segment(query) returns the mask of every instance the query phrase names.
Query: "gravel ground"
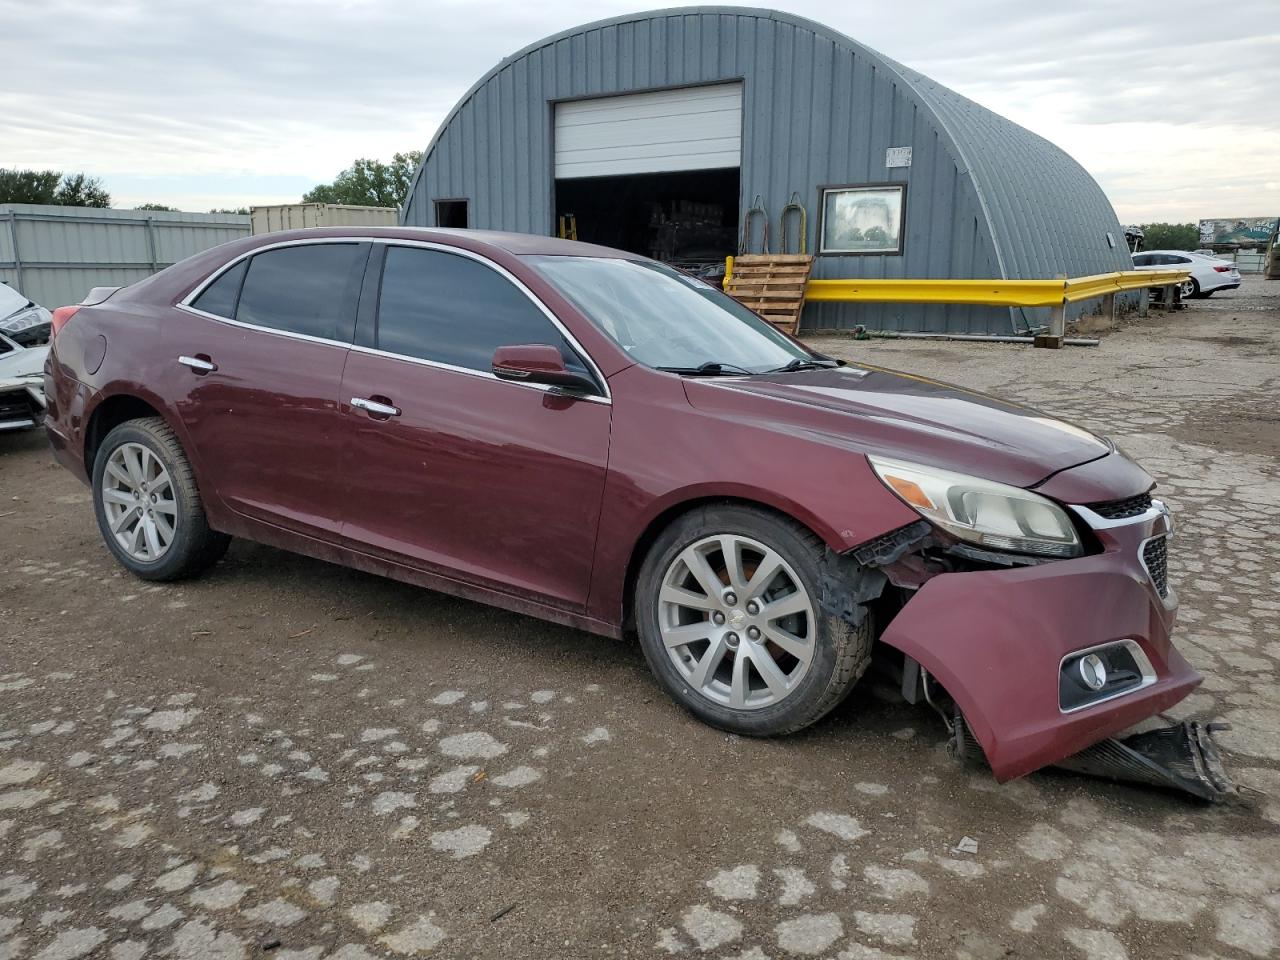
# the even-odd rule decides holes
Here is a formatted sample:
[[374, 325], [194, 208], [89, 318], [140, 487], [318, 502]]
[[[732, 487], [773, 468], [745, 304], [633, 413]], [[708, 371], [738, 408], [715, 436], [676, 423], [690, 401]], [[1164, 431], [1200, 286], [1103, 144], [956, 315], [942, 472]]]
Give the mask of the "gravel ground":
[[1241, 290], [1121, 328], [1097, 347], [1056, 351], [971, 343], [823, 340], [819, 348], [1024, 400], [1109, 434], [1155, 474], [1180, 523], [1170, 567], [1183, 602], [1178, 641], [1206, 682], [1175, 714], [1228, 718], [1236, 727], [1221, 738], [1237, 779], [1271, 795], [1213, 809], [1157, 792], [1042, 772], [1003, 787], [946, 759], [939, 721], [868, 680], [828, 719], [804, 734], [767, 743], [726, 736], [688, 719], [653, 686], [638, 649], [242, 542], [208, 577], [184, 585], [150, 586], [121, 573], [98, 540], [87, 490], [51, 463], [39, 435], [0, 438], [0, 873], [0, 958], [63, 960], [78, 957], [275, 958], [704, 956], [718, 958], [1270, 957], [1280, 941], [1280, 565], [1274, 545], [1280, 538], [1280, 284], [1251, 279]]

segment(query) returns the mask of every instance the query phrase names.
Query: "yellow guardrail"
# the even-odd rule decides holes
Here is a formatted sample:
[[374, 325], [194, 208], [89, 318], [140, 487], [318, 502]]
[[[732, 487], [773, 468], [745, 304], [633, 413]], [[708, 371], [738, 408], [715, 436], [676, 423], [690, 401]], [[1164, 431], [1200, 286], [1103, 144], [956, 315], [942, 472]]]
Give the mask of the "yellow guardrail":
[[[1065, 304], [1104, 297], [1104, 311], [1115, 315], [1115, 293], [1152, 288], [1166, 287], [1165, 304], [1172, 303], [1172, 289], [1189, 278], [1189, 270], [1133, 270], [1073, 278], [1064, 276], [1048, 279], [810, 279], [805, 287], [804, 302], [923, 303], [1020, 307], [1046, 307], [1052, 310], [1047, 334], [1035, 337], [1036, 345], [1060, 347], [1065, 333]], [[733, 275], [734, 257], [727, 257], [726, 264], [725, 289]]]
[[1163, 270], [1159, 271], [1125, 271], [1078, 278], [990, 280], [946, 279], [810, 279], [805, 292], [805, 302], [929, 303], [1023, 307], [1060, 307], [1066, 303], [1108, 296], [1119, 292], [1180, 284], [1190, 276], [1187, 271]]

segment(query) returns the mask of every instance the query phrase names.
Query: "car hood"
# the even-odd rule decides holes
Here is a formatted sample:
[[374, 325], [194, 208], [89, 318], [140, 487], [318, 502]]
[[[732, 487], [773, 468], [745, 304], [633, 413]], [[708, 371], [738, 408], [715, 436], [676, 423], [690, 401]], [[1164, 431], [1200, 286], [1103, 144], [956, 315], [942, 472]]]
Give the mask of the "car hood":
[[1073, 425], [1028, 408], [926, 378], [874, 367], [852, 365], [838, 368], [737, 378], [686, 379], [686, 395], [694, 408], [759, 421], [771, 421], [790, 433], [808, 431], [817, 437], [843, 442], [863, 452], [938, 467], [1021, 487], [1033, 487], [1061, 470], [1107, 456], [1115, 448], [1107, 441]]
[[0, 320], [28, 307], [30, 300], [4, 282], [0, 282]]

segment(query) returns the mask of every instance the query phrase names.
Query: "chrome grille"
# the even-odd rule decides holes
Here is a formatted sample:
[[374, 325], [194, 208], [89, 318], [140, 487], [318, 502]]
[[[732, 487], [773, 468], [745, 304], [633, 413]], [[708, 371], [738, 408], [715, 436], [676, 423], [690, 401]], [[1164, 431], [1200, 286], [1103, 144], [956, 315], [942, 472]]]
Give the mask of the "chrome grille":
[[1167, 558], [1166, 536], [1158, 536], [1146, 542], [1142, 552], [1143, 564], [1159, 594], [1163, 598], [1168, 596]]
[[1144, 513], [1151, 507], [1152, 499], [1149, 493], [1144, 493], [1139, 495], [1125, 499], [1088, 505], [1088, 509], [1109, 520], [1125, 519], [1138, 516]]

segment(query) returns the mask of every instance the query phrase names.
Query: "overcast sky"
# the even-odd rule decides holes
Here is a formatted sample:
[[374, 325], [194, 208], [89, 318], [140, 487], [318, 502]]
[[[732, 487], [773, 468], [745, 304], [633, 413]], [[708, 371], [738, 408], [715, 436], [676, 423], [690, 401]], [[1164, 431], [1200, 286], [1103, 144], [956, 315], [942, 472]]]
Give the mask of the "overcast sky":
[[[103, 178], [118, 207], [153, 201], [191, 209], [296, 201], [313, 184], [329, 180], [358, 155], [388, 159], [395, 150], [423, 149], [454, 102], [494, 63], [532, 41], [582, 22], [649, 8], [645, 3], [595, 2], [496, 3], [489, 0], [231, 0], [0, 0], [0, 165], [81, 170]], [[1048, 4], [1011, 0], [948, 3], [937, 0], [794, 0], [773, 5], [819, 20], [1043, 135], [1071, 153], [1101, 182], [1123, 222], [1280, 215], [1280, 3], [1276, 0], [1127, 4], [1079, 1]]]

